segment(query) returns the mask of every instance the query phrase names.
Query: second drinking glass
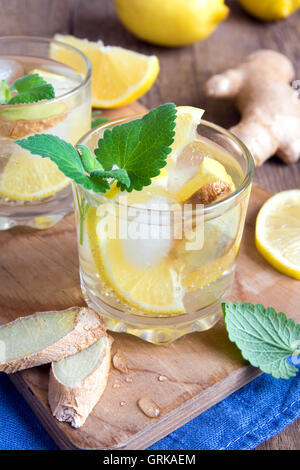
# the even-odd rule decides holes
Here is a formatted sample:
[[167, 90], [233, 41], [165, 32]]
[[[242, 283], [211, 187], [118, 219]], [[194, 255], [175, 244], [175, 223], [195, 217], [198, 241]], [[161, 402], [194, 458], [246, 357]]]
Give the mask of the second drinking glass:
[[30, 74], [37, 74], [54, 87], [55, 98], [41, 101], [18, 104], [0, 104], [0, 231], [18, 225], [25, 225], [39, 229], [51, 227], [73, 208], [70, 180], [64, 176], [50, 160], [34, 155], [15, 145], [14, 141], [37, 133], [48, 133], [56, 135], [73, 144], [90, 129], [91, 121], [91, 65], [87, 57], [73, 47], [48, 39], [29, 37], [0, 37], [0, 81], [5, 80], [10, 87], [15, 80]]

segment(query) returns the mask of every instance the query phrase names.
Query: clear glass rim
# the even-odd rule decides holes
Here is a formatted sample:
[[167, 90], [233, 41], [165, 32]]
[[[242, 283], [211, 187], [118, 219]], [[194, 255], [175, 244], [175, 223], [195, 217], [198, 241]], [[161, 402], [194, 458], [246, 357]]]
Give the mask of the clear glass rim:
[[[10, 36], [0, 36], [0, 42], [11, 41], [25, 41], [38, 43], [53, 44], [63, 47], [74, 52], [83, 59], [87, 67], [87, 71], [84, 78], [82, 82], [74, 88], [67, 92], [61, 95], [50, 100], [43, 100], [43, 104], [50, 103], [54, 103], [58, 101], [63, 100], [78, 92], [82, 88], [91, 80], [92, 74], [92, 66], [89, 58], [78, 49], [68, 44], [49, 38], [45, 38], [37, 36], [31, 36], [14, 35]], [[25, 103], [13, 105], [0, 105], [0, 110], [7, 109], [11, 109], [28, 108], [28, 107], [40, 104], [42, 102], [35, 102], [33, 103]], [[0, 54], [0, 58], [3, 56]]]
[[[202, 212], [205, 214], [209, 214], [220, 208], [225, 208], [233, 201], [243, 194], [252, 182], [254, 174], [254, 160], [251, 153], [244, 143], [230, 131], [223, 128], [222, 127], [205, 120], [201, 120], [200, 124], [212, 129], [228, 137], [238, 146], [242, 153], [246, 157], [247, 169], [243, 180], [237, 189], [221, 200], [204, 207]], [[144, 116], [141, 114], [133, 115], [111, 120], [92, 129], [82, 136], [77, 145], [80, 144], [85, 144], [85, 141], [93, 134], [111, 127], [117, 125], [136, 119], [139, 119]], [[122, 204], [106, 197], [105, 194], [95, 192], [87, 189], [80, 184], [76, 183], [74, 184], [80, 187], [85, 192], [89, 194], [94, 198], [98, 198], [103, 204], [103, 201], [120, 206], [122, 206]], [[159, 210], [156, 212], [166, 212], [166, 210]], [[137, 208], [133, 204], [132, 206], [128, 205], [128, 207]]]

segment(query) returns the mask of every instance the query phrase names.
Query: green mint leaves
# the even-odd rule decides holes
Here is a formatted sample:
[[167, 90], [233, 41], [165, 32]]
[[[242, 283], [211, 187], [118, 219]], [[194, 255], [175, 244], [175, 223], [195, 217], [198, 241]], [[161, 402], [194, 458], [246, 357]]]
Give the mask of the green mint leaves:
[[10, 91], [7, 85], [5, 80], [1, 80], [0, 83], [0, 105], [7, 104], [10, 98]]
[[47, 83], [38, 73], [27, 75], [16, 80], [12, 86], [8, 87], [4, 79], [0, 84], [0, 104], [4, 105], [5, 104], [11, 105], [37, 102], [46, 99], [51, 99], [55, 97], [54, 89], [52, 85]]
[[105, 130], [103, 138], [98, 141], [98, 147], [95, 151], [96, 159], [87, 146], [78, 145], [78, 151], [72, 145], [57, 137], [49, 134], [39, 134], [15, 141], [18, 145], [36, 155], [50, 158], [66, 176], [88, 189], [98, 193], [104, 193], [109, 189], [112, 182], [116, 181], [121, 190], [133, 191], [133, 189], [140, 190], [151, 183], [151, 179], [159, 174], [161, 169], [166, 163], [166, 159], [171, 150], [170, 146], [173, 142], [176, 114], [175, 104], [165, 104], [151, 111], [142, 118], [115, 127], [111, 130]]
[[172, 151], [170, 147], [173, 142], [175, 133], [176, 108], [174, 104], [169, 103], [160, 106], [146, 114], [142, 119], [138, 119], [115, 127], [112, 130], [108, 129], [104, 132], [103, 138], [98, 141], [98, 147], [95, 151], [96, 157], [106, 171], [110, 171], [115, 165], [121, 169], [126, 169], [130, 182], [130, 186], [126, 189], [124, 184], [120, 181], [118, 183], [122, 190], [127, 189], [127, 191], [140, 190], [144, 187], [151, 184], [151, 178], [159, 175], [160, 171], [166, 164], [167, 155]]
[[263, 372], [271, 374], [273, 377], [287, 379], [296, 375], [298, 370], [294, 365], [288, 363], [287, 360], [292, 354], [295, 357], [300, 355], [300, 324], [296, 324], [293, 319], [287, 319], [286, 315], [281, 312], [277, 314], [274, 308], [270, 307], [266, 309], [260, 304], [255, 305], [248, 303], [237, 302], [236, 304], [230, 302], [222, 304], [225, 322], [229, 337], [231, 341], [236, 343], [244, 358], [248, 360], [253, 366], [260, 368]]
[[104, 117], [99, 116], [101, 117], [96, 117], [91, 120], [91, 128], [93, 129], [98, 126], [103, 124], [109, 121], [109, 119]]

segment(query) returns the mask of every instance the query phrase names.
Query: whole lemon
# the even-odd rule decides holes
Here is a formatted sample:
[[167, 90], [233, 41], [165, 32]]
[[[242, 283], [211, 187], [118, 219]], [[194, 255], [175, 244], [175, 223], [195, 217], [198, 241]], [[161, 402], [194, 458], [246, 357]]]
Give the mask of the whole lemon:
[[263, 20], [268, 21], [278, 20], [286, 18], [296, 11], [300, 6], [300, 0], [239, 0], [241, 5], [244, 7], [247, 12], [258, 18]]
[[206, 38], [213, 32], [219, 23], [227, 17], [229, 10], [222, 0], [114, 0], [118, 16], [126, 28], [141, 39], [156, 44], [166, 46], [183, 46]]

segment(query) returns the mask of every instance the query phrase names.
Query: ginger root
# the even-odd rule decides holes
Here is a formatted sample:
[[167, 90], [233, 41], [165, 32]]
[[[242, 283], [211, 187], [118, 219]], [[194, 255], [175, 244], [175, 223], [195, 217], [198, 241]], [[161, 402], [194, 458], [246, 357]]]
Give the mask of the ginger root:
[[60, 311], [40, 312], [26, 317], [22, 317], [10, 323], [0, 326], [0, 370], [9, 373], [14, 373], [18, 371], [60, 360], [66, 357], [77, 353], [93, 344], [105, 334], [105, 324], [99, 315], [91, 309], [83, 307], [73, 307], [69, 309]]
[[56, 362], [52, 363], [49, 378], [48, 401], [53, 414], [59, 421], [70, 423], [73, 427], [78, 428], [82, 426], [93, 409], [100, 399], [106, 387], [109, 373], [111, 358], [111, 345], [114, 340], [105, 333], [97, 342], [78, 353]]
[[207, 183], [194, 193], [188, 201], [191, 203], [195, 203], [207, 205], [212, 203], [216, 201], [219, 197], [224, 196], [232, 191], [231, 185], [222, 181], [217, 181], [215, 182]]
[[243, 141], [252, 153], [257, 167], [275, 153], [286, 163], [296, 162], [300, 155], [300, 104], [297, 91], [290, 86], [295, 74], [293, 66], [289, 59], [282, 54], [272, 50], [259, 50], [249, 55], [245, 61], [234, 69], [230, 69], [221, 74], [211, 77], [206, 84], [205, 91], [207, 96], [221, 98], [233, 98], [242, 116], [240, 123], [229, 130]]
[[14, 140], [22, 138], [33, 134], [40, 133], [57, 125], [61, 122], [67, 117], [66, 113], [60, 115], [54, 116], [48, 118], [33, 120], [20, 119], [16, 120], [5, 120], [0, 115], [0, 137], [4, 137], [9, 138]]

